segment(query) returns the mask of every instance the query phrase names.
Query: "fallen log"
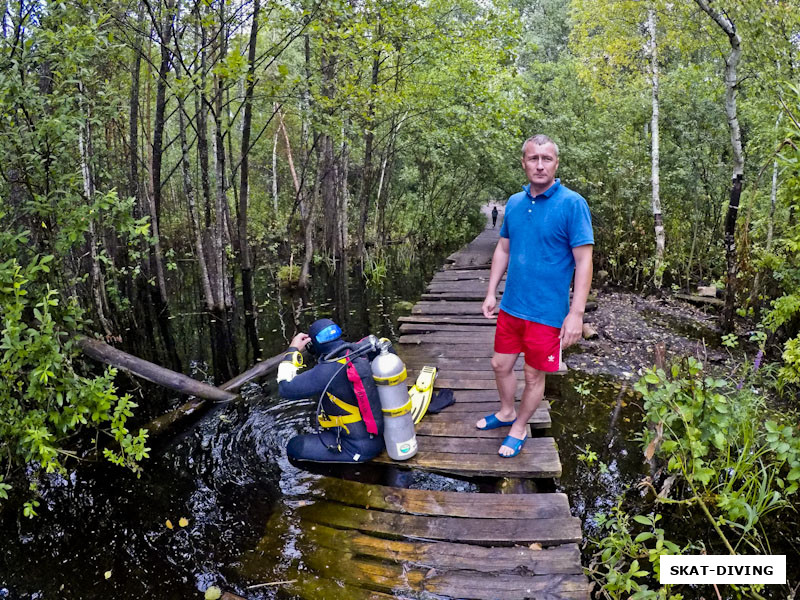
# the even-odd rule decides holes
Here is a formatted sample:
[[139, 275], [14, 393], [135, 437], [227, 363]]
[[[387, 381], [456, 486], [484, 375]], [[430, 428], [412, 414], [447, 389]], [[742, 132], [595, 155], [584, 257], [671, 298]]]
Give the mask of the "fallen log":
[[77, 344], [86, 355], [96, 360], [124, 370], [153, 383], [157, 384], [182, 393], [214, 401], [231, 401], [238, 395], [209, 385], [134, 356], [113, 347], [98, 340], [80, 336], [77, 340]]
[[[200, 398], [192, 398], [181, 406], [153, 420], [145, 426], [151, 435], [160, 433], [178, 422], [198, 413], [206, 408], [207, 400]], [[276, 369], [286, 353], [282, 353], [260, 362], [247, 371], [235, 377], [222, 385], [219, 389], [228, 392], [236, 391], [247, 382], [267, 374]], [[239, 396], [234, 394], [234, 398]]]

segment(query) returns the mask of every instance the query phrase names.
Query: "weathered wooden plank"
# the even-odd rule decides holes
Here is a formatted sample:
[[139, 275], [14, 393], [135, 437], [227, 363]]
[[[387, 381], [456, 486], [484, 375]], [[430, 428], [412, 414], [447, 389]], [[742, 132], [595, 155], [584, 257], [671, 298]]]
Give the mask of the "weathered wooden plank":
[[449, 281], [465, 279], [466, 280], [482, 278], [488, 280], [490, 273], [490, 268], [478, 269], [467, 269], [449, 268], [435, 273], [432, 278], [432, 281]]
[[[421, 453], [482, 454], [496, 457], [502, 437], [490, 438], [444, 437], [419, 435], [418, 440]], [[558, 459], [558, 449], [554, 439], [549, 437], [530, 437], [526, 442], [520, 454], [526, 456], [525, 460], [532, 458], [545, 457], [549, 460], [553, 458]], [[508, 434], [508, 428], [505, 428], [504, 434]]]
[[325, 501], [319, 501], [295, 510], [302, 520], [340, 528], [352, 529], [391, 536], [396, 536], [499, 545], [528, 544], [536, 542], [545, 545], [576, 543], [581, 540], [580, 521], [577, 517], [565, 517], [534, 519], [499, 519], [420, 516], [369, 510]]
[[[503, 428], [488, 430], [480, 430], [475, 427], [476, 420], [469, 422], [435, 421], [426, 417], [417, 426], [416, 432], [418, 436], [434, 436], [476, 438], [489, 438], [502, 439], [509, 433]], [[543, 411], [540, 406], [529, 421], [528, 426], [534, 429], [544, 429], [550, 427], [551, 423], [549, 412]]]
[[[344, 557], [360, 556], [445, 570], [470, 570], [495, 574], [500, 573], [521, 572], [533, 575], [558, 574], [582, 574], [579, 547], [575, 544], [566, 544], [535, 550], [526, 546], [502, 547], [488, 547], [462, 543], [391, 540], [372, 536], [355, 531], [335, 529], [322, 525], [304, 531], [300, 544], [311, 548], [324, 547], [339, 551]], [[489, 494], [497, 499], [507, 496], [514, 498], [545, 496], [547, 494], [525, 494], [521, 495]], [[475, 494], [459, 494], [467, 498]]]
[[[450, 408], [455, 407], [458, 403], [458, 402], [441, 412], [436, 414], [426, 414], [418, 426], [418, 430], [423, 423], [427, 422], [432, 424], [441, 423], [454, 424], [452, 425], [470, 424], [474, 425], [479, 419], [483, 417], [489, 412], [493, 412], [499, 409], [499, 402], [493, 405], [489, 403], [484, 404], [483, 408], [479, 408], [471, 412], [463, 411], [451, 411]], [[544, 421], [549, 421], [549, 403], [542, 402], [529, 420], [529, 423], [534, 426]]]
[[[324, 576], [333, 578], [350, 589], [367, 588], [401, 595], [397, 598], [406, 598], [402, 594], [412, 593], [416, 597], [424, 597], [478, 599], [564, 598], [588, 600], [588, 583], [583, 575], [568, 573], [549, 573], [541, 575], [533, 575], [522, 567], [522, 573], [487, 573], [485, 569], [477, 570], [434, 568], [424, 565], [390, 562], [373, 557], [351, 556], [330, 544], [324, 543], [308, 555], [307, 563], [310, 568]], [[348, 598], [337, 594], [333, 596], [319, 596], [327, 600]]]
[[494, 336], [494, 329], [485, 327], [481, 324], [456, 324], [436, 322], [430, 323], [402, 323], [399, 329], [401, 333], [408, 334], [417, 334], [433, 332], [451, 332], [476, 334], [483, 335], [488, 334]]
[[[448, 373], [443, 373], [442, 376], [437, 376], [435, 383], [435, 388], [449, 388], [455, 390], [497, 390], [495, 380], [484, 379], [451, 378]], [[518, 386], [525, 386], [521, 379]]]
[[485, 345], [489, 350], [493, 352], [495, 333], [493, 330], [485, 330], [474, 333], [462, 332], [432, 332], [421, 334], [414, 334], [402, 335], [399, 339], [399, 344], [437, 344], [458, 345]]
[[430, 316], [422, 314], [399, 317], [397, 322], [404, 323], [442, 323], [465, 324], [470, 324], [494, 327], [496, 324], [496, 316], [488, 319], [481, 315], [446, 315]]
[[412, 309], [412, 314], [445, 315], [457, 315], [461, 314], [478, 315], [482, 315], [482, 302], [439, 301], [426, 301], [418, 302]]
[[441, 343], [423, 344], [411, 344], [401, 343], [396, 346], [398, 354], [403, 357], [406, 352], [412, 351], [417, 348], [427, 356], [431, 358], [445, 357], [446, 358], [473, 358], [477, 357], [486, 358], [490, 358], [494, 355], [493, 345], [489, 343], [472, 346], [461, 345], [456, 346]]
[[408, 489], [349, 481], [333, 477], [325, 477], [317, 482], [314, 490], [328, 500], [350, 505], [394, 512], [434, 516], [497, 518], [514, 518], [518, 519], [566, 517], [570, 516], [569, 502], [565, 493], [519, 494], [467, 493], [457, 492]]

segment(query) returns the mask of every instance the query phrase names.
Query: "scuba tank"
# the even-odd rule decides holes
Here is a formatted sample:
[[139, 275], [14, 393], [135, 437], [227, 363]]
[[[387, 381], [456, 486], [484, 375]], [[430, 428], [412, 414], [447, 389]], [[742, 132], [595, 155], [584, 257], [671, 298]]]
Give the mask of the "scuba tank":
[[412, 405], [405, 380], [407, 376], [406, 367], [398, 355], [389, 352], [390, 344], [386, 341], [377, 345], [380, 349], [380, 353], [371, 363], [373, 378], [377, 386], [384, 419], [384, 437], [387, 453], [393, 460], [405, 460], [417, 454], [417, 444], [414, 425], [411, 411]]

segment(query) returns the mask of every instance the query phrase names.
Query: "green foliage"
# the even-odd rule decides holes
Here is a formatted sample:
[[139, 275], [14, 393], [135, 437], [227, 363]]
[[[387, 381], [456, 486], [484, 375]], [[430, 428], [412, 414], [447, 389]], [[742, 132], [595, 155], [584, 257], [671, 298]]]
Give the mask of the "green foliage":
[[[612, 599], [663, 600], [680, 600], [682, 595], [673, 593], [671, 585], [658, 585], [661, 555], [677, 555], [687, 550], [666, 539], [664, 530], [656, 525], [662, 518], [660, 514], [631, 516], [623, 510], [620, 500], [609, 514], [599, 513], [594, 517], [604, 536], [591, 541], [596, 549], [587, 573], [602, 586], [602, 590]], [[644, 530], [634, 536], [635, 524], [644, 526]], [[656, 585], [654, 589], [647, 584], [648, 580]]]
[[[8, 450], [9, 467], [26, 462], [47, 473], [65, 471], [64, 460], [74, 455], [65, 445], [67, 439], [86, 427], [105, 432], [117, 442], [118, 451], [107, 450], [106, 455], [116, 463], [138, 470], [138, 461], [147, 457], [146, 434], [143, 430], [133, 438], [124, 427], [134, 405], [128, 395], [119, 396], [113, 382], [117, 370], [108, 368], [101, 376], [85, 375], [73, 337], [83, 324], [83, 312], [73, 297], [66, 299], [49, 285], [53, 256], [32, 254], [27, 249], [29, 234], [0, 231], [0, 296], [0, 420], [0, 441]], [[25, 504], [24, 515], [36, 516], [37, 501], [32, 500]], [[9, 485], [0, 484], [0, 495], [5, 496]]]
[[299, 280], [301, 269], [299, 265], [294, 264], [290, 265], [285, 265], [280, 267], [277, 272], [277, 278], [280, 285], [285, 286], [289, 286], [296, 285]]
[[729, 526], [742, 541], [756, 548], [761, 539], [756, 525], [766, 514], [786, 508], [798, 488], [797, 480], [800, 476], [800, 437], [795, 426], [788, 425], [779, 427], [775, 421], [767, 420], [767, 412], [762, 396], [742, 383], [736, 390], [727, 381], [706, 375], [700, 362], [691, 357], [671, 366], [669, 374], [660, 369], [649, 369], [634, 388], [643, 395], [647, 427], [642, 435], [647, 457], [654, 455], [666, 460], [668, 470], [680, 474], [694, 495], [688, 502], [700, 504], [715, 512], [720, 524]]

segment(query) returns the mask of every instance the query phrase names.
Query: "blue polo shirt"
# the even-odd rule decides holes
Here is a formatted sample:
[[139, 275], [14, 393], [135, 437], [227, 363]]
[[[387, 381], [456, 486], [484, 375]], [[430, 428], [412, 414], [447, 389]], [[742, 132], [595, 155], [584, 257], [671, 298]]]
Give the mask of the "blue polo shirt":
[[531, 196], [529, 185], [524, 186], [523, 191], [511, 196], [507, 203], [500, 235], [509, 239], [510, 252], [505, 289], [499, 307], [512, 316], [554, 327], [560, 328], [569, 310], [569, 292], [575, 266], [572, 248], [594, 243], [590, 212], [586, 201], [582, 196], [564, 186], [556, 179], [551, 187], [535, 197]]

